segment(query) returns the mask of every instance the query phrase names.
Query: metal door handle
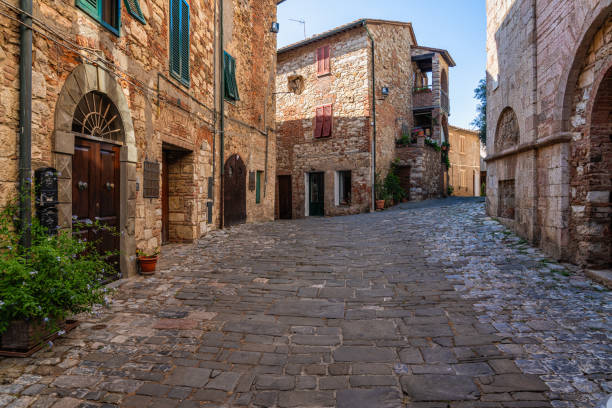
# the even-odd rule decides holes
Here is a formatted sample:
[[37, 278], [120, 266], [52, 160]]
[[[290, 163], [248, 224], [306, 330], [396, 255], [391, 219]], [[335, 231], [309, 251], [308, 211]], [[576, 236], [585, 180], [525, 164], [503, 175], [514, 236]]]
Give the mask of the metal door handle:
[[109, 192], [110, 191], [115, 187], [114, 183], [108, 182], [106, 184], [106, 188]]
[[88, 188], [88, 183], [83, 181], [79, 181], [77, 185], [80, 191], [84, 190]]

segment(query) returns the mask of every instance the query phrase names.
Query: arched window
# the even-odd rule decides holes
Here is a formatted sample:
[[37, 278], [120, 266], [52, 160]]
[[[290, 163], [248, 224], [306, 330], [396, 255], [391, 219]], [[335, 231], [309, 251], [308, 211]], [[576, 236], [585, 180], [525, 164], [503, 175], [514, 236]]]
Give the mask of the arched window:
[[111, 100], [104, 94], [98, 92], [92, 91], [83, 96], [77, 106], [73, 117], [72, 130], [81, 135], [104, 139], [114, 142], [123, 142], [123, 127], [121, 118], [118, 110]]
[[513, 108], [507, 107], [502, 112], [498, 121], [495, 136], [495, 142], [494, 144], [496, 152], [500, 152], [518, 144], [520, 139], [520, 132], [517, 118]]

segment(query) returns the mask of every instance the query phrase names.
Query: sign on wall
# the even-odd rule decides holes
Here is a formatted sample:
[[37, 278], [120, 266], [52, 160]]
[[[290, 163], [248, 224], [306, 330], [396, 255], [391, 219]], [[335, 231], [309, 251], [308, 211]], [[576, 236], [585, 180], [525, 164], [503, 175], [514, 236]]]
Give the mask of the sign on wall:
[[159, 198], [160, 192], [159, 193], [160, 177], [160, 163], [154, 162], [146, 162], [145, 160], [144, 164], [143, 187], [143, 198]]

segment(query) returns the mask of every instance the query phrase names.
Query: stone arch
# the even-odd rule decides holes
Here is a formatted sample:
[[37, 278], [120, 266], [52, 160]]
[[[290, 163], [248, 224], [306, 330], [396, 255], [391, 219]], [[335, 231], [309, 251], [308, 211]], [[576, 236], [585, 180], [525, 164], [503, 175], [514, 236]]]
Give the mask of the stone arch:
[[64, 83], [57, 100], [54, 119], [53, 148], [53, 156], [54, 164], [59, 173], [59, 199], [58, 210], [60, 228], [72, 228], [72, 160], [75, 150], [75, 134], [72, 127], [77, 106], [84, 96], [92, 92], [102, 94], [111, 101], [120, 116], [123, 134], [120, 144], [120, 252], [120, 268], [123, 276], [128, 276], [136, 273], [135, 264], [135, 226], [136, 170], [137, 154], [134, 129], [127, 99], [120, 85], [113, 75], [99, 67], [87, 64], [81, 64], [71, 72]]
[[606, 0], [601, 2], [588, 13], [581, 28], [576, 47], [572, 55], [574, 54], [573, 63], [566, 66], [564, 69], [555, 102], [553, 128], [553, 132], [566, 132], [571, 130], [571, 124], [570, 120], [574, 104], [574, 99], [579, 79], [587, 54], [595, 36], [606, 20], [612, 17], [612, 0]]
[[584, 139], [576, 142], [573, 151], [575, 160], [580, 170], [572, 172], [572, 185], [575, 193], [572, 199], [572, 217], [570, 221], [570, 231], [573, 238], [575, 258], [577, 263], [588, 266], [608, 268], [612, 267], [612, 60], [610, 60], [594, 84], [589, 100], [587, 120], [584, 129]]
[[518, 145], [520, 138], [520, 131], [518, 119], [513, 109], [507, 106], [501, 113], [498, 120], [496, 129], [494, 146], [496, 153]]
[[444, 91], [447, 95], [449, 92], [449, 88], [448, 75], [446, 70], [442, 68], [441, 73], [441, 80], [440, 78], [441, 87], [442, 91]]

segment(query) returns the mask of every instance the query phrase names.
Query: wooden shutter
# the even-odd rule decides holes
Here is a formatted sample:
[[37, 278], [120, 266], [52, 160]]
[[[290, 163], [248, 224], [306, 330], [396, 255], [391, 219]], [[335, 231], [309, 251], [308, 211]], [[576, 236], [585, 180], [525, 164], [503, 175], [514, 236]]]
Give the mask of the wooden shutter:
[[256, 176], [256, 204], [262, 203], [261, 202], [261, 177], [263, 172], [261, 171], [257, 171]]
[[93, 17], [99, 20], [100, 18], [99, 4], [98, 0], [76, 0], [76, 6], [80, 8], [84, 11], [89, 14]]
[[320, 75], [328, 74], [330, 71], [330, 46], [325, 46], [317, 49], [317, 74]]
[[180, 57], [181, 53], [180, 46], [180, 15], [181, 9], [180, 4], [181, 0], [170, 0], [170, 25], [169, 29], [170, 33], [169, 37], [170, 59], [170, 73], [177, 78], [181, 77]]
[[128, 12], [130, 14], [144, 24], [146, 24], [146, 21], [143, 14], [139, 4], [139, 0], [124, 0], [125, 5]]
[[186, 0], [181, 0], [181, 22], [180, 26], [181, 32], [180, 40], [181, 50], [180, 56], [181, 64], [181, 79], [188, 84], [190, 80], [190, 20], [189, 5]]
[[224, 94], [225, 98], [232, 100], [239, 100], [239, 96], [237, 83], [236, 78], [236, 63], [234, 58], [228, 53], [224, 51], [224, 65], [223, 72], [225, 84], [224, 89]]
[[327, 105], [323, 107], [323, 118], [322, 137], [329, 137], [331, 136], [332, 126], [332, 105]]
[[318, 138], [322, 137], [322, 131], [324, 119], [324, 108], [322, 107], [318, 107], [317, 109], [316, 107], [315, 125], [314, 138]]
[[324, 49], [324, 60], [323, 58], [324, 64], [324, 73], [329, 73], [330, 71], [330, 46], [325, 46]]

